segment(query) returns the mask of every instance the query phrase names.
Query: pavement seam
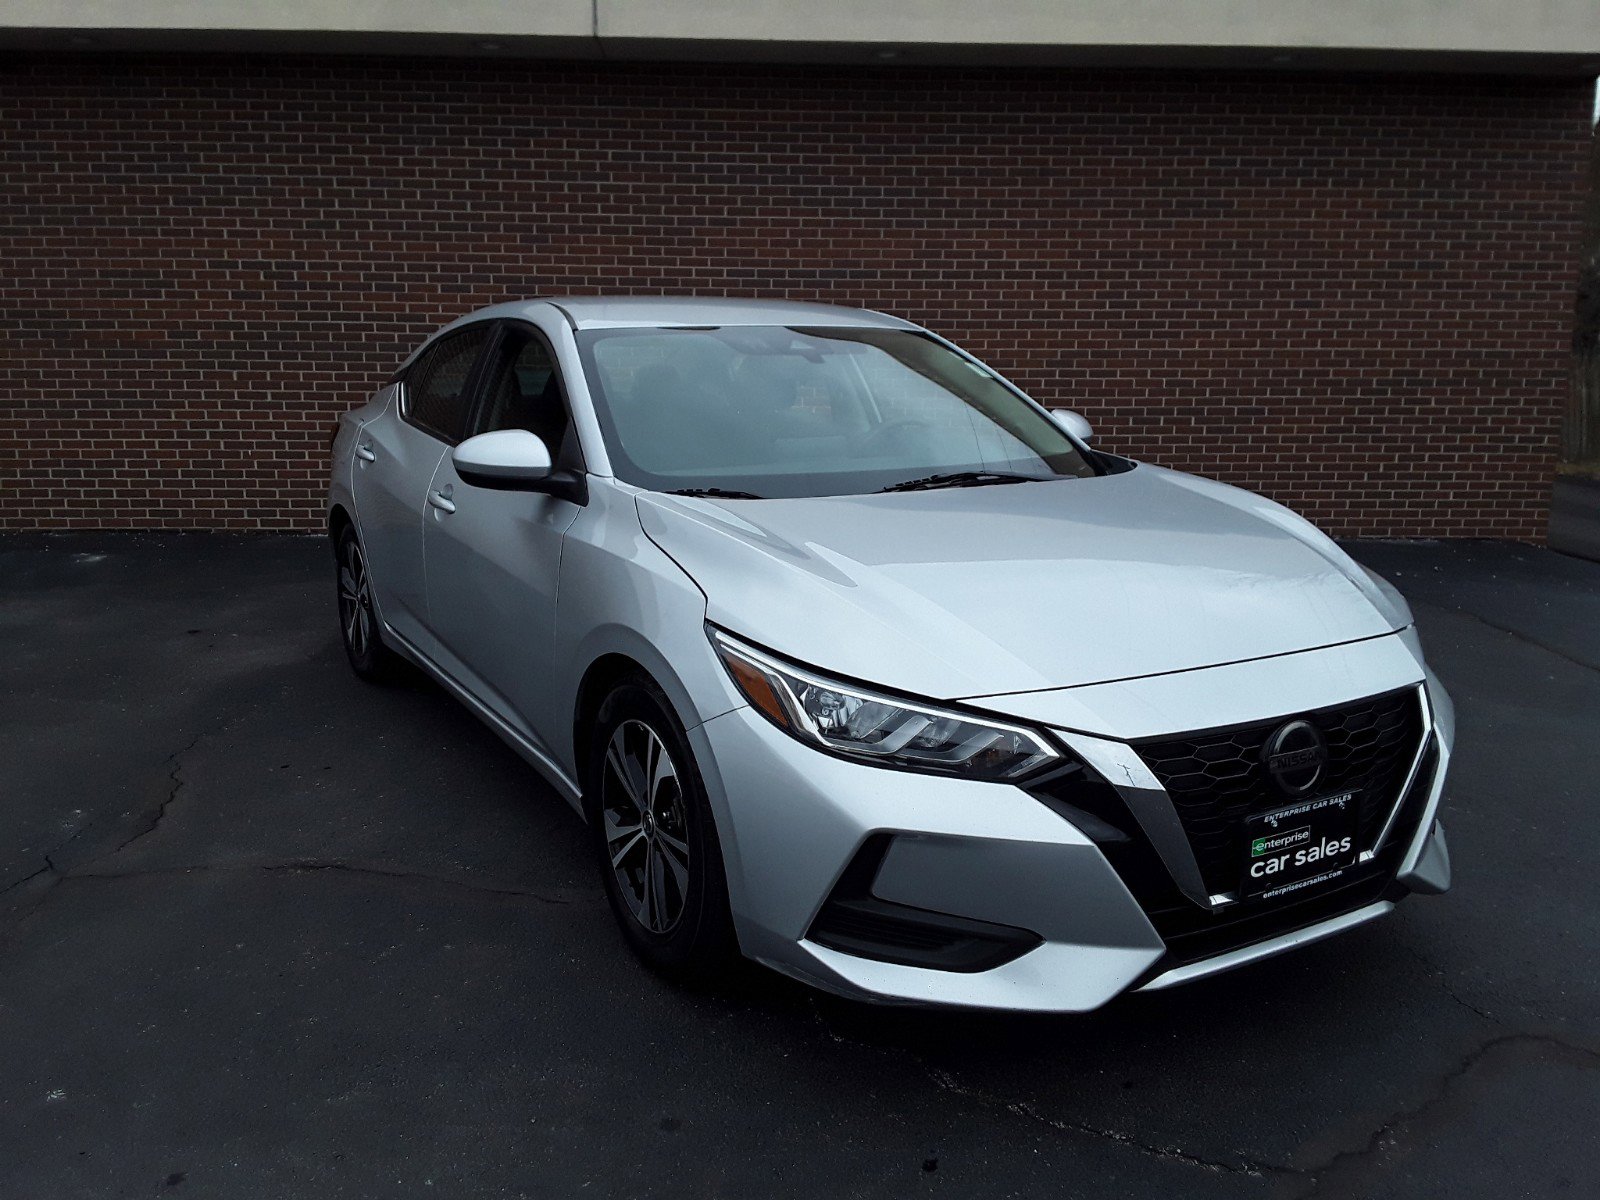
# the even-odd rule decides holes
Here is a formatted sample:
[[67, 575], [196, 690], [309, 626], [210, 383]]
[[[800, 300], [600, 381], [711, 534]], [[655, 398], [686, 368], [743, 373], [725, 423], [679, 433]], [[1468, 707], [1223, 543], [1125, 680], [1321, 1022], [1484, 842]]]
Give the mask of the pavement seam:
[[410, 880], [437, 884], [485, 894], [527, 898], [551, 905], [571, 905], [573, 901], [527, 888], [481, 883], [459, 877], [375, 865], [334, 860], [297, 859], [270, 863], [248, 862], [207, 864], [125, 871], [94, 870], [87, 867], [65, 873], [57, 872], [58, 882], [99, 881], [121, 881], [146, 878], [177, 877], [192, 875], [258, 872], [274, 874], [334, 872], [398, 880]]
[[1261, 1178], [1305, 1179], [1311, 1185], [1294, 1200], [1307, 1200], [1318, 1195], [1329, 1174], [1383, 1150], [1385, 1140], [1401, 1125], [1415, 1120], [1447, 1097], [1453, 1084], [1472, 1071], [1483, 1059], [1502, 1046], [1521, 1043], [1556, 1046], [1600, 1066], [1600, 1050], [1545, 1033], [1509, 1032], [1483, 1041], [1442, 1076], [1428, 1096], [1416, 1106], [1396, 1112], [1379, 1123], [1359, 1149], [1340, 1151], [1313, 1167], [1299, 1167], [1240, 1157], [1231, 1162], [1203, 1157], [1174, 1146], [1162, 1146], [1121, 1131], [1047, 1116], [1025, 1101], [1012, 1101], [961, 1083], [949, 1071], [930, 1065], [910, 1049], [875, 1046], [845, 1037], [832, 1028], [814, 997], [811, 1007], [817, 1024], [834, 1043], [904, 1055], [941, 1090], [1062, 1132], [1113, 1142], [1150, 1157], [1216, 1173]]
[[212, 871], [251, 870], [274, 872], [303, 872], [334, 871], [393, 879], [425, 881], [480, 893], [528, 898], [545, 904], [566, 905], [570, 900], [549, 896], [531, 889], [481, 884], [460, 878], [339, 860], [297, 859], [279, 863], [208, 864], [189, 867], [126, 871], [96, 870], [160, 828], [186, 785], [183, 760], [206, 736], [226, 730], [243, 716], [236, 713], [197, 734], [162, 761], [169, 766], [167, 794], [141, 827], [110, 850], [70, 870], [62, 871], [52, 857], [84, 833], [81, 829], [43, 856], [45, 865], [0, 889], [0, 898], [20, 889], [44, 875], [51, 878], [32, 903], [24, 907], [0, 937], [0, 945], [9, 940], [43, 906], [60, 883], [90, 879], [119, 880], [151, 876], [189, 874]]
[[1293, 1168], [1240, 1157], [1232, 1162], [1209, 1159], [1172, 1146], [1163, 1146], [1144, 1141], [1129, 1133], [1046, 1116], [1024, 1101], [1008, 1101], [958, 1083], [949, 1072], [920, 1063], [930, 1079], [942, 1090], [1003, 1110], [1059, 1131], [1111, 1142], [1137, 1151], [1146, 1156], [1220, 1174], [1241, 1175], [1254, 1178], [1282, 1175], [1298, 1176], [1306, 1173]]
[[280, 864], [222, 864], [194, 867], [160, 868], [139, 871], [111, 872], [80, 869], [64, 873], [52, 866], [35, 872], [4, 891], [10, 891], [28, 881], [49, 873], [51, 879], [31, 904], [21, 909], [5, 929], [0, 930], [0, 949], [12, 942], [26, 924], [39, 913], [61, 885], [93, 881], [118, 882], [140, 879], [229, 872], [261, 872], [277, 874], [310, 874], [320, 872], [335, 872], [400, 881], [424, 882], [484, 895], [493, 895], [534, 901], [541, 904], [564, 906], [574, 904], [573, 900], [548, 895], [529, 889], [481, 884], [462, 879], [417, 872], [333, 862], [296, 861]]
[[46, 874], [60, 874], [50, 857], [47, 853], [44, 857], [44, 864], [35, 871], [23, 876], [0, 889], [0, 897], [22, 887], [34, 879]]
[[1112, 1143], [1148, 1157], [1215, 1173], [1260, 1178], [1279, 1175], [1302, 1176], [1307, 1173], [1296, 1168], [1239, 1157], [1235, 1162], [1212, 1160], [1175, 1147], [1154, 1145], [1125, 1132], [1047, 1116], [1024, 1101], [1011, 1101], [959, 1082], [951, 1072], [927, 1063], [920, 1055], [906, 1048], [877, 1046], [844, 1036], [831, 1026], [822, 1012], [817, 996], [814, 992], [808, 999], [816, 1024], [829, 1039], [839, 1045], [871, 1050], [883, 1055], [897, 1054], [904, 1057], [939, 1089], [987, 1108], [996, 1109], [1060, 1132]]
[[1384, 1148], [1385, 1139], [1393, 1135], [1400, 1125], [1414, 1121], [1447, 1098], [1453, 1085], [1468, 1074], [1497, 1049], [1513, 1044], [1552, 1045], [1588, 1060], [1596, 1067], [1600, 1067], [1600, 1050], [1574, 1043], [1552, 1034], [1525, 1032], [1512, 1032], [1495, 1037], [1481, 1043], [1440, 1079], [1433, 1091], [1416, 1106], [1399, 1111], [1387, 1118], [1372, 1131], [1365, 1145], [1358, 1149], [1341, 1151], [1317, 1166], [1299, 1171], [1311, 1179], [1311, 1188], [1296, 1195], [1295, 1200], [1309, 1200], [1319, 1194], [1330, 1173], [1373, 1156]]
[[570, 905], [572, 900], [550, 896], [532, 889], [479, 883], [466, 879], [410, 870], [388, 868], [373, 864], [355, 863], [338, 860], [293, 860], [287, 862], [261, 865], [257, 863], [256, 868], [267, 872], [337, 872], [386, 878], [418, 880], [488, 894], [527, 898], [551, 905]]
[[1411, 601], [1414, 605], [1453, 615], [1460, 615], [1521, 642], [1550, 654], [1580, 668], [1594, 672], [1600, 672], [1600, 665], [1585, 660], [1542, 640], [1515, 628], [1497, 623], [1472, 610], [1459, 606], [1453, 607], [1427, 601]]
[[1458, 1005], [1479, 1017], [1503, 1029], [1510, 1029], [1506, 1022], [1495, 1016], [1490, 1012], [1460, 995], [1449, 981], [1443, 968], [1439, 966], [1410, 944], [1402, 943], [1402, 948], [1420, 963], [1432, 975], [1432, 980], [1446, 996]]

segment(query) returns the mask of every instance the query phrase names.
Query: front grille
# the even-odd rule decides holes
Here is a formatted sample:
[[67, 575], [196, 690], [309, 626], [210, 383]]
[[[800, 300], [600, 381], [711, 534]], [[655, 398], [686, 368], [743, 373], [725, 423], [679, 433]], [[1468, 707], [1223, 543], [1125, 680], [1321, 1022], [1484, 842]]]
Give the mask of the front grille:
[[1418, 828], [1438, 770], [1438, 745], [1430, 738], [1415, 778], [1402, 803], [1392, 833], [1374, 858], [1350, 867], [1340, 879], [1297, 900], [1281, 901], [1248, 900], [1217, 910], [1205, 910], [1171, 891], [1163, 902], [1145, 905], [1147, 915], [1167, 946], [1167, 954], [1152, 970], [1151, 975], [1292, 932], [1355, 910], [1383, 898], [1399, 900], [1407, 891], [1393, 880]]
[[[1235, 892], [1243, 869], [1242, 822], [1247, 815], [1279, 807], [1292, 802], [1275, 788], [1261, 759], [1266, 739], [1290, 717], [1253, 725], [1135, 743], [1135, 749], [1171, 796], [1210, 894]], [[1359, 846], [1369, 849], [1396, 800], [1422, 738], [1423, 720], [1419, 693], [1413, 688], [1300, 715], [1318, 728], [1327, 742], [1329, 758], [1313, 796], [1355, 789], [1362, 793]]]

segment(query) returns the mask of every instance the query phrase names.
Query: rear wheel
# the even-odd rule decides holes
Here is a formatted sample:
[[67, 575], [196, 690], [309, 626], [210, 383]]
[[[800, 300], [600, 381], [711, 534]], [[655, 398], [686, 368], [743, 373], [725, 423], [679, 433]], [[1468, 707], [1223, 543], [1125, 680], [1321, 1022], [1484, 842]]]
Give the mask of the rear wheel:
[[342, 642], [351, 666], [359, 677], [372, 681], [382, 681], [392, 678], [398, 663], [396, 656], [383, 644], [372, 600], [370, 578], [363, 549], [353, 526], [345, 525], [336, 543], [338, 609]]
[[701, 978], [716, 975], [737, 955], [720, 845], [709, 803], [685, 735], [664, 694], [646, 675], [625, 679], [602, 703], [591, 735], [587, 777], [591, 831], [604, 884], [615, 917], [630, 945], [650, 966], [673, 975]]

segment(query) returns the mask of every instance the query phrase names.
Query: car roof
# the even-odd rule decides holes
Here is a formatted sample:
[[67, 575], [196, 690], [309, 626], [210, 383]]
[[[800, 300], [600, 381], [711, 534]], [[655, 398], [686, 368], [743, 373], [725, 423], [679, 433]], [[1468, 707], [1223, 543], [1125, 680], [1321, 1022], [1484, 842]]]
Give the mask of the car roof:
[[910, 323], [872, 310], [813, 303], [731, 297], [659, 296], [550, 297], [547, 301], [562, 310], [577, 329], [667, 325], [787, 325], [800, 324], [908, 328]]
[[530, 319], [542, 310], [556, 309], [573, 329], [785, 325], [919, 329], [916, 324], [872, 310], [803, 302], [730, 297], [594, 295], [584, 296], [539, 297], [496, 304], [470, 312], [435, 331], [406, 358], [397, 371], [403, 371], [442, 335], [467, 324], [496, 319]]
[[670, 326], [789, 325], [814, 325], [892, 328], [917, 328], [909, 322], [867, 309], [802, 302], [733, 297], [594, 295], [541, 297], [497, 305], [476, 312], [463, 320], [532, 315], [527, 311], [544, 304], [557, 308], [574, 329], [591, 329]]

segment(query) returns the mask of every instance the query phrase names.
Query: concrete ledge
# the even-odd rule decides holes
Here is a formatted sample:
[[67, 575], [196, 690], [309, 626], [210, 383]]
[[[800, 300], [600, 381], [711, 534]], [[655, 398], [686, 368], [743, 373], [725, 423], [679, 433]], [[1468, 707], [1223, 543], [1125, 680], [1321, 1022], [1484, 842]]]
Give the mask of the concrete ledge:
[[1545, 53], [1600, 52], [1600, 26], [1592, 0], [1403, 0], [1206, 0], [1202, 3], [1149, 0], [991, 0], [978, 5], [965, 0], [809, 0], [804, 5], [788, 0], [596, 0], [596, 33], [605, 38], [711, 42], [812, 41], [822, 29], [837, 43], [923, 45], [1226, 47]]
[[750, 62], [986, 64], [1300, 70], [1404, 70], [1580, 74], [1600, 74], [1600, 29], [1592, 0], [1413, 0], [1398, 4], [1388, 0], [1214, 0], [1206, 4], [1148, 0], [995, 0], [980, 6], [954, 0], [814, 0], [803, 6], [784, 0], [544, 0], [537, 4], [461, 0], [446, 6], [423, 0], [278, 0], [11, 0], [0, 13], [0, 48], [37, 50], [412, 54]]

